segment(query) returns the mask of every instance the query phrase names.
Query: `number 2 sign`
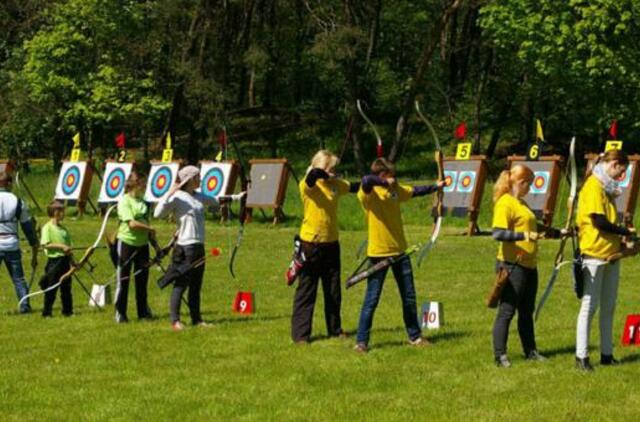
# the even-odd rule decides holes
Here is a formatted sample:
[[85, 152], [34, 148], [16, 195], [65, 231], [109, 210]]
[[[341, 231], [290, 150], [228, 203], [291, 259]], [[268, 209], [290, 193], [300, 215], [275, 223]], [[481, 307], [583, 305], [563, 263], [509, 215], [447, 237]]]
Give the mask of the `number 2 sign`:
[[243, 292], [241, 291], [236, 294], [232, 307], [232, 310], [237, 313], [249, 315], [253, 314], [255, 311], [255, 307], [254, 292]]

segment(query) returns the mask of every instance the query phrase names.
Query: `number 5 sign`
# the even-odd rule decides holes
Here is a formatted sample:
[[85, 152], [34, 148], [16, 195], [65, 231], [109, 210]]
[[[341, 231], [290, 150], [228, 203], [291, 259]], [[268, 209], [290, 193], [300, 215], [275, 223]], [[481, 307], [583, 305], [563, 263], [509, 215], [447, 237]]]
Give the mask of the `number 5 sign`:
[[249, 315], [255, 313], [255, 303], [254, 296], [253, 292], [245, 292], [239, 291], [236, 295], [233, 303], [232, 310], [237, 313]]
[[467, 142], [463, 143], [459, 143], [457, 146], [455, 159], [458, 160], [469, 160], [471, 156], [472, 148], [472, 143], [470, 142]]

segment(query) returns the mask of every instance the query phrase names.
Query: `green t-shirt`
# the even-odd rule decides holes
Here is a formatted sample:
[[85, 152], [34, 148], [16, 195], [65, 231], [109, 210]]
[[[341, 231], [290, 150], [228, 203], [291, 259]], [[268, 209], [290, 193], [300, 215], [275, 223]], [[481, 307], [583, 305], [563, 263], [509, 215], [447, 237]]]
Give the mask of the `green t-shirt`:
[[[59, 224], [54, 224], [51, 220], [42, 227], [40, 243], [43, 247], [51, 243], [58, 244], [62, 244], [67, 246], [71, 246], [71, 239], [69, 233], [65, 227]], [[49, 258], [54, 258], [63, 257], [64, 253], [59, 250], [50, 250], [45, 248], [45, 255]]]
[[146, 245], [149, 240], [148, 231], [144, 230], [134, 230], [130, 228], [128, 223], [131, 221], [136, 221], [144, 224], [148, 224], [148, 205], [141, 199], [136, 198], [126, 193], [118, 203], [118, 215], [120, 222], [117, 238], [128, 245], [137, 247]]

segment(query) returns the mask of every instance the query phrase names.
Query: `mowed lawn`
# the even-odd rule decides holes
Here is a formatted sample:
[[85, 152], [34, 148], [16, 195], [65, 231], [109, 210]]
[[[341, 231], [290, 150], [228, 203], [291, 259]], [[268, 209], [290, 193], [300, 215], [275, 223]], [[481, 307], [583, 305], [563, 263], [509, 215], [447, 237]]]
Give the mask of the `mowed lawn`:
[[[33, 300], [34, 314], [18, 316], [12, 285], [4, 268], [0, 272], [0, 420], [166, 420], [170, 418], [190, 420], [235, 419], [263, 420], [430, 419], [484, 419], [613, 420], [640, 415], [638, 349], [619, 347], [625, 315], [640, 312], [639, 258], [624, 260], [615, 329], [617, 356], [624, 364], [615, 368], [598, 367], [592, 375], [574, 370], [575, 321], [579, 304], [573, 295], [569, 274], [565, 266], [537, 326], [539, 350], [551, 359], [544, 363], [524, 362], [514, 321], [509, 345], [514, 367], [507, 370], [494, 367], [491, 343], [491, 329], [495, 312], [484, 307], [484, 298], [492, 283], [496, 243], [488, 236], [469, 238], [458, 235], [462, 221], [448, 218], [438, 243], [421, 268], [414, 268], [419, 304], [432, 299], [444, 303], [445, 327], [425, 334], [435, 343], [431, 347], [418, 349], [407, 346], [399, 298], [393, 277], [389, 277], [374, 321], [370, 354], [362, 356], [352, 351], [354, 340], [326, 339], [321, 292], [314, 321], [314, 340], [310, 346], [293, 346], [289, 334], [293, 289], [285, 285], [283, 277], [289, 258], [299, 216], [276, 228], [261, 220], [247, 225], [235, 267], [237, 279], [232, 279], [228, 271], [228, 255], [235, 241], [237, 224], [222, 225], [212, 220], [207, 224], [208, 247], [221, 246], [223, 255], [208, 260], [202, 297], [205, 320], [212, 322], [211, 328], [189, 328], [184, 332], [172, 333], [168, 319], [168, 290], [161, 291], [154, 285], [161, 272], [153, 269], [150, 284], [150, 303], [158, 319], [150, 322], [136, 322], [132, 288], [130, 292], [129, 325], [114, 324], [112, 304], [102, 312], [87, 306], [88, 299], [74, 281], [75, 317], [61, 318], [58, 298], [52, 319], [41, 319], [42, 295]], [[424, 202], [415, 202], [408, 211], [406, 232], [410, 243], [428, 238], [431, 222], [424, 215]], [[365, 283], [343, 292], [343, 326], [350, 334], [355, 333]], [[356, 264], [355, 251], [366, 233], [358, 228], [341, 232], [343, 275], [345, 279]], [[66, 221], [76, 244], [85, 246], [94, 240], [100, 221], [96, 216]], [[238, 290], [254, 291], [258, 309], [254, 316], [241, 316], [231, 313], [232, 300]], [[558, 241], [541, 242], [539, 296], [549, 276]], [[114, 273], [105, 250], [98, 250], [93, 259], [97, 266], [93, 276], [102, 282]], [[357, 207], [351, 203], [340, 210], [349, 222], [363, 219]], [[172, 231], [171, 223], [158, 222], [161, 242], [165, 242]], [[293, 195], [284, 210], [295, 215], [299, 212]], [[597, 315], [591, 344], [598, 345]], [[89, 286], [92, 278], [82, 270], [79, 277]], [[595, 347], [591, 353], [596, 361], [600, 354]]]

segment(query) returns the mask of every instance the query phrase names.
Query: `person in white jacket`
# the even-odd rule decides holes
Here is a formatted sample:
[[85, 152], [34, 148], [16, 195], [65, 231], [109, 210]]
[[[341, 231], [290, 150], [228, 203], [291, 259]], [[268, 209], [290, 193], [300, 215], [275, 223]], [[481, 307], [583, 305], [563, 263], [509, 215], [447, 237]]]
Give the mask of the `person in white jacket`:
[[176, 245], [174, 251], [171, 264], [160, 283], [161, 288], [173, 283], [173, 288], [169, 303], [172, 328], [176, 331], [184, 330], [184, 326], [180, 320], [180, 306], [183, 294], [188, 289], [188, 304], [193, 325], [206, 327], [207, 323], [203, 321], [200, 310], [200, 294], [205, 268], [204, 264], [205, 260], [204, 246], [205, 240], [205, 203], [217, 205], [239, 200], [246, 196], [246, 191], [239, 194], [213, 198], [196, 191], [200, 184], [200, 170], [194, 166], [186, 166], [178, 172], [178, 183], [173, 186], [165, 197], [158, 203], [153, 216], [160, 219], [173, 213], [178, 225]]

